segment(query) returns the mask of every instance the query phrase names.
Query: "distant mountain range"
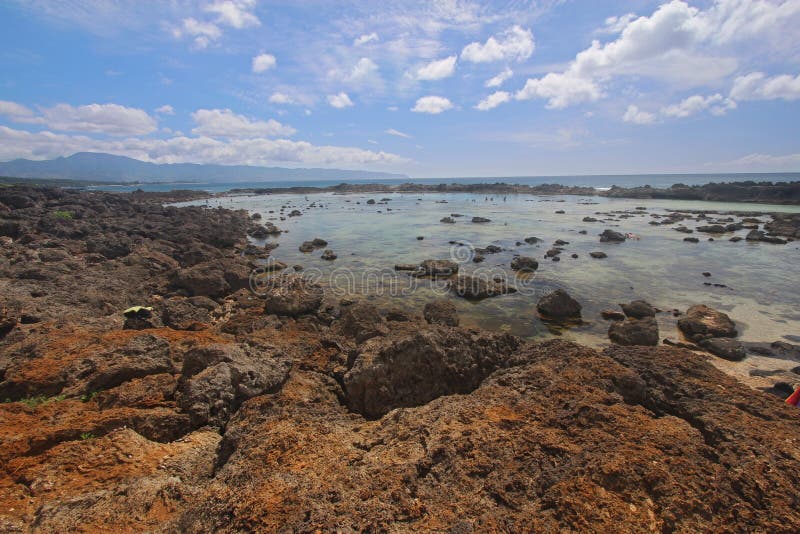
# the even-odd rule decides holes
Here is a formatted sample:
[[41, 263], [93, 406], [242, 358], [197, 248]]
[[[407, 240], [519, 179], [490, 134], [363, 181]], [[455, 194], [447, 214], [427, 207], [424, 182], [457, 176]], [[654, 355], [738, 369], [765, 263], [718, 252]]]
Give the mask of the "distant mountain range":
[[40, 161], [21, 159], [0, 163], [0, 176], [20, 178], [40, 178], [111, 182], [192, 182], [207, 183], [305, 181], [316, 180], [336, 180], [347, 181], [360, 180], [407, 179], [407, 175], [379, 172], [315, 168], [290, 168], [181, 163], [173, 164], [155, 164], [112, 154], [82, 152], [66, 157]]

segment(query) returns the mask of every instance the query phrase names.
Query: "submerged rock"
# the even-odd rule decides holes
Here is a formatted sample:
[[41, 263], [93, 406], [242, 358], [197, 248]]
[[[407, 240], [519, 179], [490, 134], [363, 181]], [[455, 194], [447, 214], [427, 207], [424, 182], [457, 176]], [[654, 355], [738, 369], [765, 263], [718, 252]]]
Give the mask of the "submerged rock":
[[457, 310], [452, 301], [444, 299], [438, 299], [427, 303], [424, 307], [423, 314], [426, 321], [430, 324], [437, 324], [447, 326], [458, 326], [459, 320]]
[[437, 260], [429, 259], [422, 262], [419, 267], [420, 274], [425, 276], [438, 277], [444, 277], [451, 276], [458, 273], [459, 268], [458, 264], [450, 260]]
[[608, 257], [606, 253], [601, 251], [593, 251], [588, 254], [593, 258], [598, 259], [603, 259]]
[[449, 283], [449, 287], [456, 295], [469, 299], [482, 299], [501, 295], [517, 291], [515, 289], [508, 286], [504, 280], [490, 280], [484, 276], [462, 275]]
[[531, 257], [525, 256], [517, 256], [512, 259], [510, 266], [512, 270], [524, 272], [533, 272], [537, 270], [539, 265], [537, 260]]
[[476, 216], [472, 218], [472, 222], [475, 223], [488, 223], [492, 221], [490, 219], [478, 216]]
[[620, 306], [627, 317], [636, 319], [640, 319], [648, 317], [655, 317], [656, 311], [654, 307], [644, 300], [637, 300], [626, 304], [620, 304]]
[[582, 306], [563, 289], [557, 289], [541, 298], [537, 304], [538, 311], [543, 315], [549, 318], [558, 319], [565, 319], [575, 317], [579, 318], [581, 313]]

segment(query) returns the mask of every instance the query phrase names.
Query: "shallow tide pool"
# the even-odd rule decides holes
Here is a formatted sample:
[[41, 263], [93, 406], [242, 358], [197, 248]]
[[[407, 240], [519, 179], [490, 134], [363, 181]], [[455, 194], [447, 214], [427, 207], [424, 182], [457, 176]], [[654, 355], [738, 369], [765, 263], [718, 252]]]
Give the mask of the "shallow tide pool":
[[[257, 212], [286, 232], [274, 238], [253, 243], [278, 242], [272, 257], [290, 265], [301, 264], [306, 272], [327, 287], [330, 298], [348, 295], [371, 299], [377, 303], [419, 313], [426, 302], [440, 295], [451, 297], [459, 309], [462, 325], [502, 330], [525, 337], [560, 335], [591, 345], [606, 344], [608, 323], [599, 317], [602, 309], [618, 309], [617, 303], [642, 298], [663, 310], [684, 309], [701, 302], [729, 313], [740, 327], [742, 341], [800, 340], [800, 267], [800, 241], [782, 245], [728, 241], [734, 235], [746, 236], [747, 230], [717, 235], [694, 233], [701, 241], [696, 244], [682, 241], [688, 235], [673, 230], [682, 224], [690, 228], [710, 223], [691, 219], [674, 225], [655, 226], [647, 224], [672, 210], [746, 211], [751, 212], [800, 211], [800, 207], [756, 204], [658, 200], [608, 199], [603, 197], [446, 194], [321, 194], [309, 195], [229, 196], [194, 203]], [[426, 259], [458, 259], [463, 273], [475, 271], [506, 277], [522, 291], [472, 302], [447, 293], [442, 283], [413, 278], [393, 270], [395, 263], [418, 263]], [[537, 299], [557, 287], [564, 288], [583, 305], [583, 323], [561, 332], [552, 329], [536, 315]], [[535, 275], [520, 281], [508, 265], [516, 254], [535, 257], [540, 265]], [[323, 249], [301, 254], [297, 246], [316, 237], [326, 239], [339, 258], [331, 262], [320, 259]], [[598, 235], [606, 228], [641, 237], [618, 244], [599, 242]], [[675, 319], [669, 312], [658, 314], [661, 337], [678, 338]], [[471, 263], [472, 248], [498, 244], [504, 251], [488, 255], [482, 264]], [[558, 263], [543, 257], [556, 239], [567, 241]], [[536, 245], [516, 245], [532, 235], [543, 240]], [[453, 225], [438, 222], [450, 214], [462, 214]], [[470, 223], [472, 216], [488, 217], [490, 223]], [[606, 259], [591, 259], [590, 251], [606, 252]], [[281, 218], [293, 209], [301, 210], [302, 216]], [[597, 218], [599, 222], [581, 222], [587, 216]], [[722, 284], [728, 287], [707, 286], [703, 283]]]

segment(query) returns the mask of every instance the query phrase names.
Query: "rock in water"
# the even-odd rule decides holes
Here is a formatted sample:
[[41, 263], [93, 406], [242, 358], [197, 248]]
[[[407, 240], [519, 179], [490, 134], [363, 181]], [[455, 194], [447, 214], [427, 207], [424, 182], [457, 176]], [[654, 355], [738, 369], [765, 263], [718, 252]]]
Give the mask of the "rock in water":
[[620, 304], [623, 311], [628, 318], [640, 319], [648, 317], [655, 317], [656, 311], [649, 303], [643, 300], [638, 300], [625, 304]]
[[707, 337], [736, 337], [738, 333], [734, 323], [727, 314], [716, 310], [705, 305], [700, 304], [690, 307], [687, 311], [685, 315], [678, 320], [678, 328], [689, 338], [695, 340]]
[[449, 282], [449, 288], [456, 294], [461, 297], [469, 299], [482, 299], [490, 297], [497, 296], [517, 291], [510, 287], [503, 280], [490, 280], [484, 276], [463, 275], [457, 277], [457, 279]]
[[607, 258], [607, 254], [605, 252], [599, 251], [594, 251], [589, 253], [592, 258], [598, 259], [602, 259]]
[[326, 249], [321, 256], [321, 259], [331, 261], [337, 259], [337, 255], [330, 249]]
[[450, 260], [436, 260], [430, 259], [423, 261], [420, 265], [420, 274], [433, 277], [445, 277], [453, 275], [457, 273], [459, 269], [458, 264]]
[[487, 223], [491, 222], [491, 220], [487, 218], [476, 216], [472, 218], [472, 222], [475, 223]]
[[618, 232], [609, 229], [605, 229], [600, 235], [600, 242], [622, 242], [626, 241], [626, 236]]
[[426, 321], [430, 324], [438, 324], [446, 326], [458, 326], [459, 320], [456, 307], [450, 300], [442, 299], [438, 299], [428, 303], [424, 306], [423, 315]]
[[726, 360], [735, 361], [742, 361], [746, 356], [746, 352], [742, 344], [737, 340], [729, 338], [712, 338], [700, 341], [699, 345], [711, 353]]
[[537, 305], [538, 311], [546, 317], [556, 319], [565, 319], [575, 317], [579, 318], [582, 306], [565, 291], [561, 289], [557, 289], [540, 299]]
[[609, 338], [614, 344], [629, 346], [638, 345], [657, 346], [659, 341], [659, 332], [657, 323], [654, 317], [647, 316], [640, 319], [630, 318], [620, 321], [616, 321], [611, 324], [608, 331]]
[[511, 269], [516, 271], [527, 272], [533, 272], [537, 270], [539, 265], [538, 262], [534, 258], [525, 256], [519, 256], [513, 258], [510, 265]]

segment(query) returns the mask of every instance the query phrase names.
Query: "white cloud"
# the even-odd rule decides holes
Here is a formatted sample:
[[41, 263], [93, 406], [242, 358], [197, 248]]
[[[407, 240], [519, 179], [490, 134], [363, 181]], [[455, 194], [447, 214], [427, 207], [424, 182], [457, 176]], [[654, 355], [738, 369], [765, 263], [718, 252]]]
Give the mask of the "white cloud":
[[34, 117], [34, 112], [25, 106], [11, 101], [0, 101], [0, 115], [5, 115], [13, 119]]
[[511, 94], [505, 91], [498, 91], [481, 100], [474, 108], [483, 111], [489, 110], [509, 101], [511, 98]]
[[353, 106], [353, 103], [347, 94], [343, 92], [339, 92], [338, 94], [332, 95], [328, 95], [327, 99], [330, 106], [335, 108], [340, 109], [348, 107]]
[[276, 59], [274, 55], [263, 53], [256, 56], [252, 58], [252, 72], [257, 73], [261, 73], [266, 71], [276, 66]]
[[378, 41], [379, 39], [377, 32], [373, 32], [368, 34], [364, 34], [354, 40], [353, 43], [354, 46], [361, 46], [371, 42]]
[[42, 123], [55, 130], [64, 131], [99, 133], [117, 136], [132, 135], [141, 135], [151, 133], [157, 129], [157, 121], [141, 109], [127, 107], [115, 104], [93, 104], [75, 107], [68, 104], [57, 104], [56, 106], [41, 109], [41, 116], [28, 122]]
[[178, 26], [172, 29], [173, 36], [178, 39], [186, 36], [193, 37], [193, 47], [202, 50], [215, 43], [222, 37], [223, 33], [221, 26], [227, 26], [236, 29], [259, 26], [261, 21], [253, 14], [256, 4], [256, 0], [219, 0], [209, 4], [204, 8], [205, 12], [216, 15], [213, 21], [200, 19], [193, 17], [184, 18]]
[[148, 138], [129, 138], [113, 140], [96, 139], [81, 135], [56, 134], [48, 131], [34, 133], [0, 126], [0, 160], [8, 160], [16, 158], [45, 159], [69, 155], [83, 151], [102, 152], [126, 156], [155, 163], [210, 163], [232, 165], [269, 165], [280, 164], [337, 167], [392, 166], [407, 163], [407, 159], [392, 153], [366, 150], [354, 147], [320, 146], [304, 141], [258, 138], [221, 140], [208, 137], [186, 137], [179, 135], [166, 139]]
[[457, 57], [455, 55], [439, 60], [435, 60], [417, 69], [414, 77], [418, 80], [440, 80], [452, 76], [455, 72], [456, 63]]
[[156, 114], [167, 115], [174, 115], [175, 113], [174, 108], [170, 105], [164, 105], [157, 108], [154, 110]]
[[485, 82], [485, 87], [490, 88], [498, 87], [502, 86], [504, 82], [511, 78], [513, 76], [513, 72], [510, 68], [506, 67], [503, 71], [498, 74]]
[[181, 27], [173, 29], [173, 34], [176, 38], [180, 38], [186, 35], [193, 37], [194, 46], [199, 49], [204, 49], [217, 40], [222, 36], [222, 30], [216, 24], [208, 22], [202, 22], [194, 18], [189, 18], [183, 19]]
[[397, 130], [393, 128], [390, 128], [384, 131], [386, 132], [384, 133], [394, 136], [405, 138], [411, 138], [412, 136], [403, 132]]
[[599, 33], [618, 34], [627, 27], [629, 23], [636, 19], [636, 14], [631, 13], [619, 16], [613, 16], [606, 18], [604, 27], [598, 31]]
[[641, 125], [651, 124], [655, 122], [656, 118], [654, 114], [641, 110], [635, 105], [629, 105], [623, 117], [623, 121], [626, 122]]
[[521, 61], [529, 58], [533, 53], [535, 46], [533, 36], [530, 30], [524, 29], [520, 26], [516, 25], [496, 37], [492, 36], [485, 43], [473, 42], [464, 47], [461, 53], [461, 60], [477, 63], [491, 62], [504, 60], [508, 61], [512, 60]]
[[266, 121], [250, 119], [242, 115], [235, 114], [229, 109], [200, 109], [190, 114], [197, 126], [191, 130], [194, 135], [202, 136], [234, 139], [241, 138], [247, 138], [289, 136], [295, 133], [295, 129], [272, 119]]
[[[716, 0], [704, 11], [679, 0], [673, 0], [660, 5], [650, 16], [634, 17], [627, 15], [606, 20], [606, 29], [620, 34], [617, 38], [605, 44], [595, 40], [590, 47], [578, 53], [564, 71], [547, 73], [544, 77], [529, 80], [517, 97], [548, 98], [548, 107], [557, 108], [598, 99], [604, 95], [604, 89], [615, 77], [626, 76], [661, 80], [682, 88], [694, 87], [720, 83], [738, 68], [739, 59], [732, 55], [737, 49], [732, 45], [751, 40], [751, 46], [764, 46], [783, 31], [792, 36], [800, 36], [800, 1], [769, 2], [758, 0]], [[780, 85], [789, 85], [789, 80], [783, 79]]]
[[603, 92], [595, 82], [569, 73], [548, 73], [544, 77], [536, 79], [528, 79], [524, 87], [515, 94], [516, 100], [527, 100], [535, 98], [548, 99], [547, 107], [553, 109], [561, 109], [577, 103], [598, 100], [603, 96]]
[[724, 97], [719, 93], [705, 97], [701, 95], [690, 96], [679, 103], [662, 108], [661, 113], [666, 117], [685, 118], [709, 109], [713, 115], [724, 115], [728, 110], [736, 108], [736, 103], [732, 100]]
[[768, 100], [781, 99], [790, 101], [800, 99], [800, 74], [795, 77], [788, 75], [779, 75], [768, 78], [763, 72], [754, 72], [744, 76], [738, 77], [734, 82], [730, 95], [733, 99], [740, 100]]
[[282, 105], [283, 104], [294, 104], [294, 99], [290, 96], [286, 94], [279, 92], [274, 92], [268, 99], [269, 103]]
[[352, 83], [357, 83], [368, 80], [371, 77], [377, 74], [378, 70], [377, 64], [369, 58], [363, 57], [353, 66], [345, 81]]
[[447, 98], [439, 96], [426, 96], [418, 99], [411, 111], [419, 113], [438, 114], [453, 108], [453, 104]]
[[226, 0], [222, 1], [217, 1], [205, 7], [205, 11], [218, 15], [216, 21], [219, 24], [226, 25], [238, 29], [249, 27], [255, 27], [260, 25], [260, 21], [252, 12], [256, 4], [255, 0]]

